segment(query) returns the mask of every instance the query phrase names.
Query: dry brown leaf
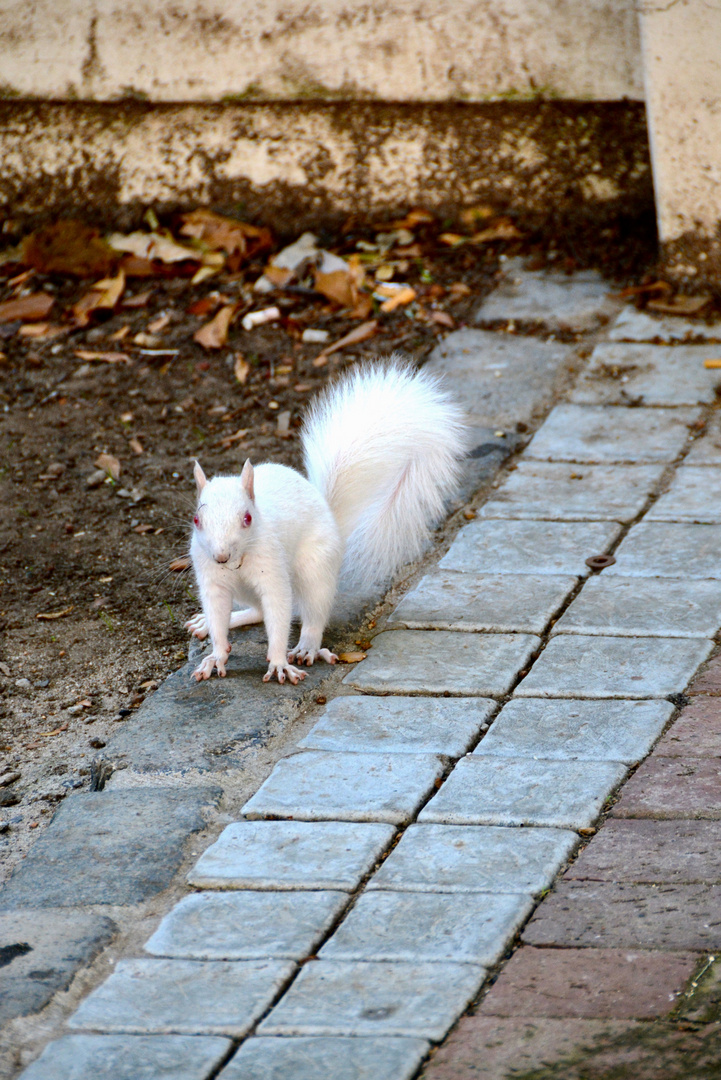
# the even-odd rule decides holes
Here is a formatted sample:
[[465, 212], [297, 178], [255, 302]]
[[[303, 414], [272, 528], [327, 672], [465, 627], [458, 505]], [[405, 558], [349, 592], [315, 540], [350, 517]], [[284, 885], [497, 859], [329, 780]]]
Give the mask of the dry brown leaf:
[[38, 733], [38, 737], [52, 737], [57, 735], [68, 730], [70, 724], [66, 723], [51, 731], [47, 732], [42, 732]]
[[74, 610], [74, 605], [71, 605], [61, 610], [54, 612], [36, 613], [36, 619], [49, 621], [58, 619], [68, 615]]
[[669, 282], [659, 280], [651, 283], [628, 287], [615, 294], [609, 294], [615, 299], [626, 299], [635, 296], [653, 292], [668, 293], [672, 291], [672, 287]]
[[43, 273], [68, 274], [79, 277], [93, 277], [110, 273], [118, 258], [101, 237], [98, 230], [76, 220], [62, 220], [36, 230], [23, 239], [21, 246], [23, 262]]
[[348, 318], [359, 319], [367, 319], [372, 312], [373, 304], [372, 298], [368, 293], [362, 292], [358, 296], [357, 300], [353, 307], [348, 313]]
[[225, 437], [219, 441], [219, 445], [223, 448], [226, 449], [235, 443], [243, 440], [247, 436], [249, 429], [240, 429], [235, 434]]
[[169, 565], [169, 570], [173, 572], [180, 572], [189, 568], [191, 564], [191, 561], [189, 557], [185, 556], [172, 560]]
[[152, 334], [157, 334], [167, 327], [171, 320], [171, 316], [169, 313], [165, 313], [148, 324], [147, 331]]
[[481, 204], [467, 208], [461, 212], [460, 219], [468, 228], [473, 228], [481, 221], [486, 221], [493, 217], [495, 212], [492, 207], [485, 204]]
[[502, 218], [487, 228], [471, 236], [470, 242], [474, 244], [483, 244], [498, 240], [511, 240], [520, 238], [522, 234], [511, 220], [507, 218]]
[[140, 441], [137, 437], [133, 437], [129, 439], [128, 443], [132, 451], [137, 455], [141, 455], [145, 452], [143, 447]]
[[121, 269], [116, 277], [103, 279], [94, 284], [90, 291], [85, 294], [73, 305], [72, 309], [75, 325], [79, 327], [87, 326], [93, 313], [98, 310], [113, 311], [116, 307], [124, 291], [126, 278], [124, 271]]
[[346, 347], [363, 342], [374, 336], [378, 328], [378, 320], [371, 320], [363, 323], [329, 346], [325, 348], [313, 362], [313, 366], [317, 367], [322, 366], [318, 361]]
[[74, 355], [86, 361], [96, 361], [108, 363], [119, 363], [132, 364], [132, 358], [124, 353], [120, 352], [104, 351], [82, 350], [75, 350]]
[[151, 524], [142, 524], [142, 523], [134, 527], [132, 531], [141, 535], [151, 532], [155, 532], [155, 526]]
[[405, 218], [390, 223], [386, 228], [397, 229], [405, 228], [411, 230], [419, 224], [432, 224], [435, 219], [433, 213], [421, 208], [415, 208], [408, 213]]
[[471, 288], [464, 282], [459, 281], [453, 283], [448, 287], [448, 291], [457, 296], [467, 296], [471, 294]]
[[195, 238], [212, 250], [221, 250], [236, 258], [236, 264], [230, 268], [234, 271], [238, 269], [238, 257], [244, 261], [254, 256], [259, 252], [272, 246], [272, 236], [269, 231], [232, 218], [226, 217], [205, 209], [199, 209], [192, 212], [182, 215], [181, 235]]
[[[385, 313], [393, 312], [397, 307], [406, 305], [414, 300], [417, 294], [412, 287], [408, 286], [400, 289], [394, 290], [390, 296], [381, 305], [380, 310]], [[384, 290], [382, 286], [375, 291], [381, 292]]]
[[338, 659], [341, 663], [352, 664], [357, 663], [365, 659], [367, 654], [364, 652], [342, 652], [338, 654]]
[[352, 277], [349, 273], [342, 270], [337, 270], [330, 273], [323, 273], [316, 271], [314, 277], [314, 289], [335, 304], [345, 307], [354, 304], [354, 294]]
[[648, 302], [647, 308], [655, 312], [673, 315], [694, 315], [700, 313], [709, 303], [711, 299], [710, 295], [694, 297], [679, 294], [671, 300], [652, 300]]
[[193, 249], [179, 244], [170, 236], [155, 232], [151, 233], [137, 231], [127, 235], [116, 233], [108, 237], [108, 244], [113, 250], [125, 253], [150, 261], [158, 261], [169, 264], [186, 261], [202, 262], [202, 253]]
[[456, 247], [468, 242], [469, 238], [462, 235], [448, 232], [440, 234], [438, 238], [441, 243], [451, 247]]
[[44, 322], [42, 323], [31, 323], [25, 324], [19, 328], [18, 335], [22, 338], [34, 340], [48, 340], [52, 338], [68, 332], [70, 328], [61, 324]]
[[112, 479], [117, 481], [121, 474], [121, 463], [115, 456], [107, 453], [101, 453], [94, 462], [95, 467], [106, 472]]
[[193, 339], [207, 349], [215, 349], [224, 347], [227, 342], [228, 333], [232, 319], [237, 309], [237, 305], [233, 304], [221, 308], [211, 321], [207, 323], [194, 334]]
[[251, 369], [250, 366], [241, 353], [236, 353], [234, 363], [234, 374], [237, 381], [240, 385], [245, 385]]
[[443, 311], [431, 311], [430, 316], [430, 320], [439, 325], [452, 329], [455, 327], [455, 323], [452, 317], [447, 313]]
[[55, 302], [53, 297], [43, 291], [26, 296], [0, 303], [0, 323], [12, 322], [18, 320], [29, 322], [41, 321], [45, 320]]

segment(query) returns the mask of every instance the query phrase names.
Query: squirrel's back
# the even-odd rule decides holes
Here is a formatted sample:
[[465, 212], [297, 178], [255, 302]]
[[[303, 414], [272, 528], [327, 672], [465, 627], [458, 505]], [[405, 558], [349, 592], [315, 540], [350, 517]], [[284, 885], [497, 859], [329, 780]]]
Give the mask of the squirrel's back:
[[418, 556], [426, 546], [430, 529], [442, 517], [446, 502], [458, 483], [461, 462], [468, 448], [462, 410], [452, 401], [435, 377], [414, 369], [398, 357], [354, 368], [315, 399], [306, 417], [302, 439], [307, 477], [329, 503], [345, 543], [343, 576], [348, 584], [370, 584], [388, 578], [400, 565]]

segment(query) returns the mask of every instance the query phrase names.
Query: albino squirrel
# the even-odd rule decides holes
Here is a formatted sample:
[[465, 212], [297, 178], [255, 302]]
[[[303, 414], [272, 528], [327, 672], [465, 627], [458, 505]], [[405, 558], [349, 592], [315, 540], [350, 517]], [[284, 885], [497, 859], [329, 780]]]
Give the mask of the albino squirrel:
[[[219, 476], [208, 481], [197, 461], [194, 472], [198, 494], [190, 552], [203, 609], [185, 625], [198, 638], [211, 637], [212, 651], [194, 671], [195, 680], [208, 679], [215, 668], [224, 677], [229, 653], [228, 629], [264, 621], [268, 639], [268, 669], [262, 680], [296, 683], [306, 675], [293, 662], [311, 665], [317, 657], [334, 664], [338, 658], [321, 644], [341, 575], [345, 585], [371, 585], [389, 577], [400, 565], [420, 555], [456, 484], [467, 443], [461, 409], [451, 401], [434, 377], [415, 371], [396, 357], [354, 369], [317, 397], [304, 420], [302, 443], [307, 479], [295, 470], [278, 464], [262, 464], [254, 469], [248, 459], [240, 476]], [[299, 644], [287, 651], [293, 614], [301, 617]]]

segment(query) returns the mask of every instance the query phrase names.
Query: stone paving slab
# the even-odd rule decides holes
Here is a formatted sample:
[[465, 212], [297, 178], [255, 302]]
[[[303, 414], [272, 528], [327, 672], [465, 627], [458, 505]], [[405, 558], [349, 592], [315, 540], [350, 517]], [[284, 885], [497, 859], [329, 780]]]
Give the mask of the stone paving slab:
[[24, 910], [0, 914], [0, 1023], [40, 1011], [51, 999], [57, 991], [67, 989], [77, 971], [92, 962], [95, 957], [114, 937], [116, 926], [108, 917], [70, 909], [32, 911]]
[[563, 880], [535, 911], [522, 936], [525, 943], [542, 946], [689, 950], [701, 952], [718, 949], [721, 944], [721, 886], [702, 884], [672, 885], [644, 885], [571, 881]]
[[186, 877], [191, 885], [203, 888], [274, 890], [303, 889], [352, 891], [386, 849], [395, 834], [395, 827], [384, 824], [363, 824], [347, 822], [260, 822], [241, 821], [227, 826], [217, 841], [207, 849]]
[[529, 673], [516, 688], [516, 696], [540, 697], [631, 698], [664, 697], [684, 690], [697, 668], [709, 656], [714, 642], [704, 639], [664, 638], [632, 638], [575, 635], [560, 635], [553, 637]]
[[492, 498], [478, 509], [479, 517], [558, 520], [571, 521], [614, 520], [629, 524], [643, 509], [649, 496], [660, 480], [663, 470], [662, 465], [578, 465], [558, 462], [522, 461], [495, 492]]
[[439, 1041], [478, 991], [485, 977], [485, 969], [476, 965], [452, 963], [401, 963], [349, 962], [322, 960], [304, 966], [290, 989], [259, 1027], [259, 1033], [269, 1035], [346, 1035], [363, 1036], [381, 1034], [419, 1037]]
[[631, 576], [691, 579], [721, 579], [721, 525], [660, 523], [644, 520], [632, 528], [616, 550], [616, 563], [603, 571], [602, 577], [621, 576]]
[[620, 799], [611, 812], [614, 817], [690, 818], [721, 819], [721, 759], [660, 757], [654, 754], [643, 763], [622, 791]]
[[578, 835], [568, 830], [540, 828], [529, 830], [494, 827], [422, 824], [410, 826], [368, 885], [368, 890], [385, 890], [407, 892], [467, 893], [487, 892], [536, 894], [549, 887], [558, 871], [578, 845]]
[[702, 466], [707, 465], [721, 465], [721, 413], [715, 412], [709, 420], [705, 434], [694, 441], [689, 452], [684, 460], [686, 465]]
[[280, 760], [260, 788], [242, 808], [242, 813], [249, 819], [268, 817], [290, 818], [301, 821], [341, 820], [362, 822], [377, 821], [406, 824], [434, 789], [434, 783], [445, 771], [442, 759], [432, 754], [371, 754], [317, 751], [305, 751]]
[[591, 827], [597, 819], [607, 798], [626, 776], [627, 768], [618, 762], [556, 761], [522, 758], [468, 756], [461, 760], [441, 788], [420, 813], [420, 823], [521, 826], [528, 825], [575, 829]]
[[461, 529], [447, 553], [438, 564], [440, 569], [496, 574], [567, 574], [585, 578], [590, 572], [585, 562], [586, 557], [605, 553], [620, 534], [621, 526], [615, 522], [570, 522], [519, 520], [476, 520]]
[[576, 355], [572, 346], [470, 328], [465, 328], [449, 334], [433, 350], [424, 369], [433, 374], [452, 379], [461, 391], [465, 411], [473, 425], [499, 429], [514, 430], [517, 422], [528, 423], [537, 412], [550, 406], [568, 364]]
[[70, 1027], [125, 1034], [218, 1034], [239, 1038], [245, 1035], [268, 1007], [295, 971], [297, 965], [284, 961], [202, 962], [172, 959], [131, 959], [118, 962], [113, 973], [84, 1000], [68, 1022]]
[[565, 760], [616, 761], [631, 765], [636, 764], [646, 756], [674, 712], [674, 707], [670, 702], [659, 700], [620, 700], [546, 699], [516, 698], [507, 703], [474, 751], [473, 756], [518, 757]]
[[231, 1040], [215, 1036], [186, 1036], [88, 1035], [76, 1034], [63, 1037], [47, 1045], [40, 1056], [21, 1075], [23, 1080], [207, 1080], [228, 1054], [232, 1046]]
[[532, 910], [533, 904], [530, 896], [503, 894], [398, 893], [377, 891], [363, 894], [341, 925], [320, 951], [321, 960], [451, 961], [493, 965], [502, 957], [509, 943]]
[[73, 794], [57, 811], [50, 826], [35, 842], [15, 873], [0, 892], [0, 910], [28, 907], [73, 907], [85, 904], [135, 904], [159, 892], [169, 885], [182, 860], [184, 843], [190, 834], [205, 827], [203, 808], [216, 804], [222, 792], [218, 787], [151, 788]]
[[416, 1038], [388, 1037], [264, 1037], [256, 1036], [245, 1042], [220, 1074], [220, 1080], [411, 1080], [430, 1048], [428, 1041]]
[[599, 406], [562, 403], [553, 409], [524, 452], [524, 457], [532, 459], [586, 463], [657, 462], [673, 462], [689, 441], [689, 426], [700, 418], [699, 408], [655, 409], [642, 407], [633, 409], [614, 406]]
[[522, 946], [511, 958], [484, 999], [479, 1011], [481, 1015], [504, 1017], [573, 1017], [593, 1019], [648, 1020], [666, 1016], [677, 1004], [685, 985], [699, 966], [698, 954], [691, 952], [662, 952], [619, 949], [551, 949]]
[[545, 575], [475, 574], [450, 570], [435, 570], [422, 578], [418, 585], [404, 597], [389, 619], [387, 624], [406, 628], [475, 631], [542, 633], [578, 583], [577, 577]]
[[513, 321], [540, 324], [550, 330], [581, 332], [597, 329], [618, 313], [619, 303], [610, 297], [610, 285], [596, 271], [579, 271], [570, 276], [558, 272], [525, 270], [516, 259], [506, 262], [498, 285], [482, 303], [475, 317], [476, 322]]
[[684, 319], [674, 316], [652, 315], [645, 311], [640, 311], [632, 307], [626, 307], [618, 316], [608, 334], [609, 341], [651, 342], [655, 340], [668, 343], [682, 343], [690, 340], [717, 341], [721, 340], [721, 327], [717, 325], [709, 327], [704, 322]]
[[156, 931], [145, 945], [145, 951], [156, 956], [203, 960], [287, 959], [300, 961], [313, 952], [348, 902], [347, 893], [331, 891], [295, 892], [240, 891], [233, 893], [202, 892], [185, 896], [165, 917]]
[[712, 638], [721, 626], [721, 582], [700, 579], [687, 580], [610, 576], [602, 574], [588, 580], [582, 592], [577, 596], [552, 629], [552, 634], [603, 634], [636, 637], [651, 636]]
[[715, 399], [715, 390], [720, 380], [718, 371], [704, 368], [705, 350], [697, 346], [605, 343], [596, 346], [588, 366], [569, 396], [572, 402], [583, 404], [604, 404], [660, 406], [679, 406], [712, 403]]
[[464, 634], [447, 631], [393, 630], [381, 633], [374, 638], [372, 652], [344, 678], [343, 683], [366, 692], [389, 693], [448, 694], [454, 696], [495, 696], [507, 693], [515, 681], [519, 671], [524, 668], [540, 644], [539, 637], [526, 634]]
[[648, 521], [661, 521], [707, 523], [713, 524], [721, 522], [721, 468], [712, 465], [700, 466], [682, 465], [676, 471], [669, 488], [650, 509], [647, 515]]
[[678, 719], [657, 745], [654, 755], [665, 757], [706, 757], [721, 758], [721, 699], [710, 697], [698, 696], [693, 699], [691, 704], [684, 709]]
[[564, 876], [566, 880], [579, 880], [657, 884], [721, 883], [721, 822], [705, 820], [662, 820], [609, 818], [598, 833], [579, 855]]
[[335, 698], [329, 702], [320, 720], [298, 744], [300, 748], [333, 751], [387, 753], [432, 753], [457, 758], [463, 755], [476, 740], [497, 704], [493, 699], [474, 698], [460, 699], [437, 699], [413, 697], [388, 697], [382, 698], [354, 695]]

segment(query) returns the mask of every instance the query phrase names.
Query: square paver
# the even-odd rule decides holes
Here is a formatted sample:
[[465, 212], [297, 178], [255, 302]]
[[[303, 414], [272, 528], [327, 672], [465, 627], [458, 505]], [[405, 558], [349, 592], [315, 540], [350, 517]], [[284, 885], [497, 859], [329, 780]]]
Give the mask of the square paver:
[[295, 892], [241, 891], [233, 893], [200, 892], [185, 896], [166, 916], [144, 947], [145, 951], [157, 956], [204, 960], [282, 959], [300, 960], [310, 955], [348, 902], [347, 893], [331, 891]]
[[602, 574], [590, 579], [553, 628], [552, 634], [605, 634], [614, 636], [713, 637], [721, 626], [721, 582], [710, 580], [689, 580], [610, 576]]
[[615, 761], [635, 765], [647, 755], [673, 713], [675, 707], [666, 700], [622, 700], [548, 699], [515, 698], [505, 705], [487, 733], [473, 752], [473, 756], [522, 757], [564, 760]]
[[434, 754], [375, 754], [311, 751], [306, 751], [279, 761], [258, 791], [241, 809], [247, 818], [274, 816], [310, 821], [331, 820], [366, 821], [385, 821], [400, 825], [408, 822], [433, 789], [444, 768], [442, 760]]
[[86, 998], [68, 1021], [69, 1027], [94, 1029], [111, 1033], [144, 1034], [223, 1034], [233, 1037], [243, 1037], [263, 1014], [297, 968], [293, 963], [282, 961], [201, 962], [171, 959], [133, 959], [119, 961], [112, 975]]
[[658, 341], [672, 343], [678, 343], [695, 339], [703, 341], [721, 341], [721, 326], [707, 326], [704, 322], [687, 320], [674, 316], [654, 315], [629, 306], [621, 312], [608, 333], [609, 340], [613, 342], [627, 341], [646, 342]]
[[572, 402], [588, 404], [653, 405], [680, 406], [712, 403], [720, 380], [719, 371], [703, 368], [706, 350], [697, 346], [606, 343], [596, 346], [588, 366], [570, 396]]
[[602, 572], [602, 577], [621, 576], [664, 577], [687, 579], [721, 579], [721, 526], [700, 524], [676, 524], [648, 521], [644, 520], [632, 528], [616, 550], [616, 563]]
[[693, 818], [721, 818], [721, 758], [695, 758], [661, 757], [654, 754], [642, 764], [623, 790], [620, 800], [611, 813], [616, 817]]
[[418, 816], [421, 823], [522, 826], [535, 825], [575, 829], [589, 827], [596, 821], [608, 796], [623, 780], [628, 769], [618, 762], [554, 761], [526, 758], [502, 758], [469, 756], [461, 760], [441, 788]]
[[669, 731], [663, 736], [656, 748], [655, 756], [674, 757], [710, 757], [721, 758], [721, 698], [699, 695], [692, 698], [691, 704], [685, 707], [680, 716]]
[[93, 1035], [77, 1034], [62, 1037], [48, 1044], [40, 1055], [22, 1074], [22, 1080], [208, 1080], [232, 1048], [231, 1040], [215, 1036], [181, 1036]]
[[342, 822], [261, 822], [241, 821], [227, 826], [217, 841], [206, 850], [188, 875], [189, 884], [203, 888], [280, 890], [299, 889], [352, 891], [389, 845], [396, 830], [391, 825]]
[[650, 509], [646, 520], [709, 523], [713, 524], [721, 522], [721, 468], [713, 465], [701, 466], [682, 465], [677, 469], [669, 488]]
[[635, 638], [571, 635], [560, 635], [553, 638], [515, 692], [518, 697], [582, 697], [586, 698], [621, 697], [631, 698], [662, 697], [683, 691], [699, 665], [707, 658], [713, 647], [713, 642], [705, 639], [663, 638]]
[[298, 745], [307, 749], [380, 753], [434, 753], [456, 758], [461, 757], [477, 739], [481, 729], [498, 704], [492, 699], [473, 698], [461, 699], [406, 697], [374, 697], [353, 695], [334, 698], [327, 706], [321, 718]]
[[379, 870], [369, 882], [368, 889], [412, 892], [467, 893], [481, 892], [537, 894], [550, 886], [558, 871], [579, 844], [575, 832], [558, 829], [513, 829], [489, 826], [411, 825]]
[[721, 883], [721, 822], [708, 820], [667, 820], [610, 818], [565, 873], [565, 879], [631, 883], [668, 884]]
[[523, 945], [512, 957], [483, 1001], [479, 1013], [490, 1016], [579, 1017], [602, 1019], [653, 1019], [665, 1016], [677, 1005], [680, 994], [698, 966], [698, 954], [690, 952], [659, 952], [623, 949], [543, 949]]
[[424, 577], [414, 589], [405, 596], [389, 619], [389, 624], [408, 628], [480, 631], [543, 633], [548, 624], [578, 583], [578, 577], [545, 575], [475, 574], [450, 570], [436, 570]]
[[685, 447], [689, 439], [689, 426], [699, 419], [699, 408], [681, 408], [664, 410], [647, 408], [630, 409], [616, 406], [599, 406], [564, 403], [555, 407], [525, 450], [524, 457], [540, 460], [567, 461], [584, 463], [601, 462], [672, 462]]
[[476, 965], [452, 963], [394, 963], [321, 961], [304, 966], [294, 984], [259, 1027], [259, 1033], [269, 1035], [349, 1035], [362, 1036], [379, 1034], [413, 1036], [439, 1041], [477, 993], [485, 977], [485, 969]]
[[614, 520], [624, 523], [632, 521], [643, 509], [649, 496], [660, 480], [664, 467], [660, 465], [587, 465], [521, 460], [518, 466], [495, 492], [492, 498], [479, 509], [479, 516], [486, 518], [537, 518], [551, 520]]
[[539, 637], [526, 634], [465, 634], [445, 631], [394, 630], [381, 633], [374, 638], [372, 652], [343, 679], [343, 683], [368, 692], [391, 693], [448, 694], [454, 696], [495, 696], [507, 693], [540, 644]]
[[476, 321], [490, 322], [508, 320], [541, 324], [550, 330], [568, 330], [579, 332], [596, 329], [608, 322], [618, 311], [618, 302], [611, 298], [609, 284], [596, 271], [581, 271], [569, 276], [558, 272], [525, 270], [515, 258], [504, 264], [501, 279], [494, 291], [483, 301], [476, 315]]
[[488, 966], [497, 962], [534, 906], [529, 895], [494, 894], [400, 893], [375, 891], [362, 894], [350, 913], [319, 953], [322, 960], [449, 961], [475, 963]]
[[591, 556], [606, 553], [621, 532], [621, 526], [615, 522], [577, 522], [518, 520], [476, 520], [460, 530], [446, 555], [440, 561], [438, 568], [490, 574], [566, 574], [585, 577], [590, 571], [584, 560]]
[[525, 943], [544, 946], [651, 949], [672, 949], [702, 951], [718, 949], [721, 944], [721, 886], [701, 884], [679, 885], [643, 885], [563, 880], [536, 910], [522, 935]]
[[715, 412], [709, 420], [705, 433], [694, 441], [689, 452], [684, 460], [684, 464], [697, 466], [708, 465], [721, 465], [721, 414]]
[[419, 1065], [430, 1049], [430, 1044], [424, 1039], [396, 1037], [296, 1037], [255, 1036], [244, 1043], [223, 1071], [219, 1074], [220, 1080], [409, 1080], [416, 1075]]

